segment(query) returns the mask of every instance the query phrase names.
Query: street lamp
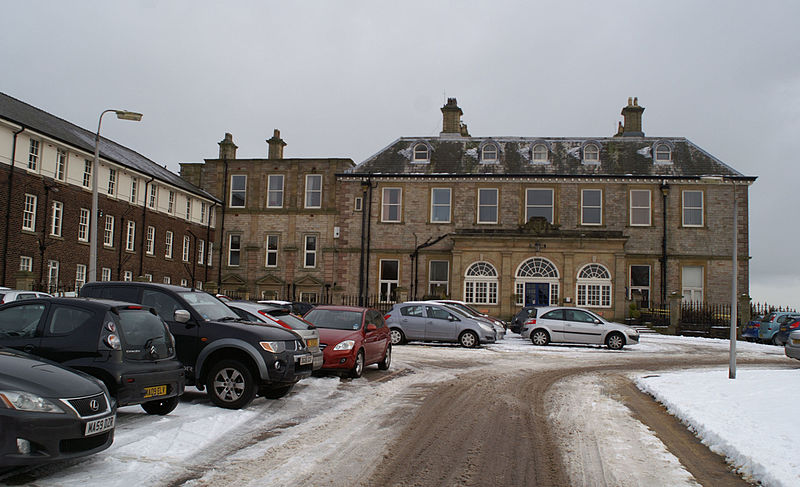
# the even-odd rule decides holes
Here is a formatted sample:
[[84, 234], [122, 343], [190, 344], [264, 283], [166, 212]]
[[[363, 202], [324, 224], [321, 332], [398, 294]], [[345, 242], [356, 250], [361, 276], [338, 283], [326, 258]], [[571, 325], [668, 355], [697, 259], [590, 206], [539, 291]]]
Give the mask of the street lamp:
[[97, 280], [97, 251], [98, 247], [97, 243], [98, 233], [98, 190], [99, 154], [100, 130], [103, 116], [107, 113], [114, 112], [118, 118], [123, 120], [140, 121], [143, 114], [124, 110], [116, 110], [110, 109], [102, 112], [99, 118], [95, 141], [94, 155], [92, 169], [92, 204], [90, 224], [90, 244], [89, 271], [88, 282], [93, 282]]

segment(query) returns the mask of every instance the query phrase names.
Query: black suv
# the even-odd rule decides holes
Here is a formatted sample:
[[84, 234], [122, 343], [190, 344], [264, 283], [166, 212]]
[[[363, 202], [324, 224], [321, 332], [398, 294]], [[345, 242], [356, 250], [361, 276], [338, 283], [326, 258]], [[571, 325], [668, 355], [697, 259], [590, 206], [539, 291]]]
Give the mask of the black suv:
[[312, 357], [300, 336], [282, 327], [242, 321], [233, 311], [215, 297], [207, 293], [172, 285], [136, 282], [93, 282], [82, 286], [80, 296], [113, 299], [152, 306], [167, 323], [176, 340], [177, 356], [187, 370], [186, 381], [201, 390], [207, 388], [211, 400], [218, 406], [231, 409], [239, 409], [250, 403], [257, 394], [269, 398], [278, 398], [288, 394], [296, 382], [312, 374]]
[[45, 298], [10, 302], [0, 307], [0, 345], [24, 351], [81, 371], [100, 379], [120, 406], [140, 404], [148, 414], [168, 414], [177, 406], [185, 385], [185, 374], [182, 366], [176, 359], [174, 340], [165, 324], [152, 309], [116, 301], [69, 298]]

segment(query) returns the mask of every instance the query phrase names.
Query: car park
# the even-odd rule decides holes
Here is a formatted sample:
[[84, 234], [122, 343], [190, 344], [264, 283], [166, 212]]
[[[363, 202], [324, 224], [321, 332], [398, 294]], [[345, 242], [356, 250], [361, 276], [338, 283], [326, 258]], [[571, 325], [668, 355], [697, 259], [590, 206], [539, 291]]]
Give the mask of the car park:
[[794, 330], [788, 334], [789, 336], [784, 346], [785, 356], [799, 360], [800, 360], [800, 330]]
[[0, 436], [0, 467], [6, 467], [37, 464], [86, 456], [106, 449], [113, 443], [116, 415], [116, 410], [103, 384], [90, 376], [68, 369], [50, 361], [6, 348], [0, 348]]
[[781, 324], [800, 315], [794, 312], [771, 312], [760, 322], [758, 339], [763, 343], [770, 343], [774, 345], [779, 345], [777, 336], [775, 336], [778, 332]]
[[41, 298], [53, 297], [51, 294], [35, 291], [16, 290], [6, 289], [2, 289], [0, 292], [0, 304], [8, 303], [17, 300]]
[[291, 330], [300, 335], [304, 340], [309, 351], [313, 357], [312, 370], [317, 370], [321, 368], [323, 363], [323, 353], [319, 346], [320, 341], [319, 332], [311, 323], [296, 315], [291, 313], [285, 308], [279, 305], [261, 304], [250, 301], [241, 301], [237, 300], [224, 303], [240, 317], [245, 320], [281, 326]]
[[524, 324], [529, 318], [536, 318], [536, 314], [537, 306], [525, 306], [513, 317], [509, 326], [509, 330], [515, 333], [520, 333], [521, 330]]
[[451, 300], [430, 300], [431, 302], [443, 304], [455, 308], [464, 314], [474, 319], [481, 320], [486, 322], [493, 326], [496, 331], [496, 338], [497, 340], [505, 338], [506, 326], [503, 321], [483, 313], [463, 301]]
[[176, 340], [177, 357], [187, 371], [186, 383], [207, 391], [211, 400], [217, 406], [230, 409], [244, 408], [258, 395], [272, 399], [282, 397], [289, 393], [298, 381], [311, 375], [313, 358], [300, 335], [281, 327], [262, 325], [241, 320], [233, 311], [211, 294], [201, 291], [178, 286], [145, 282], [89, 282], [80, 289], [81, 296], [117, 299], [153, 307], [169, 327]]
[[391, 365], [392, 347], [389, 330], [381, 313], [375, 309], [349, 306], [320, 305], [311, 310], [304, 318], [315, 326], [320, 334], [320, 345], [324, 355], [323, 370], [348, 374], [352, 378], [360, 378], [366, 365], [377, 364], [380, 370], [387, 370]]
[[184, 392], [185, 376], [183, 368], [176, 358], [174, 339], [164, 323], [153, 309], [116, 301], [69, 298], [39, 298], [16, 301], [0, 306], [0, 345], [31, 353], [94, 376], [103, 382], [118, 406], [139, 405], [149, 414], [169, 414], [178, 404], [180, 395]]
[[483, 320], [476, 319], [458, 310], [441, 303], [426, 301], [413, 301], [395, 304], [385, 318], [390, 331], [393, 344], [400, 344], [410, 341], [429, 341], [458, 343], [464, 347], [470, 348], [496, 341], [496, 332], [493, 326]]
[[523, 327], [521, 334], [524, 338], [529, 338], [534, 345], [543, 346], [551, 343], [570, 343], [604, 345], [613, 350], [620, 350], [626, 345], [633, 345], [639, 342], [639, 334], [635, 329], [622, 324], [607, 321], [598, 315], [588, 310], [571, 307], [543, 307], [538, 310], [536, 318], [530, 318]]

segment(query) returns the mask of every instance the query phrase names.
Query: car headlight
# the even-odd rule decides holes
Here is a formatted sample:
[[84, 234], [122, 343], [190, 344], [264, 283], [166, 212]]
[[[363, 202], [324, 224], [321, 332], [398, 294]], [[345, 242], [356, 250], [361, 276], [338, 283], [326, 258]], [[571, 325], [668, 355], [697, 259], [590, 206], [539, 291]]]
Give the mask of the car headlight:
[[285, 349], [285, 342], [281, 341], [263, 341], [258, 344], [265, 350], [274, 353], [282, 353]]
[[53, 402], [40, 396], [28, 392], [18, 391], [0, 391], [0, 404], [10, 409], [14, 409], [23, 411], [53, 413], [64, 413], [63, 409]]
[[355, 344], [354, 340], [346, 340], [337, 344], [334, 348], [334, 350], [352, 350]]

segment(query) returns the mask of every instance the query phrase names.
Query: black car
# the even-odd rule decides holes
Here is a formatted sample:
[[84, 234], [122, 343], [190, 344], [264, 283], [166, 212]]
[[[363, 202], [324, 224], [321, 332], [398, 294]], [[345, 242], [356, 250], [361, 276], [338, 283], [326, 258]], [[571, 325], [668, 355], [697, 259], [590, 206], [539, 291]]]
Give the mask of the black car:
[[36, 355], [83, 372], [102, 380], [119, 407], [140, 404], [148, 414], [167, 414], [175, 409], [184, 390], [185, 372], [176, 357], [174, 340], [165, 324], [152, 309], [116, 301], [69, 298], [48, 298], [17, 301], [0, 306], [0, 344]]
[[531, 318], [536, 318], [536, 313], [537, 307], [533, 306], [525, 306], [514, 316], [509, 327], [510, 330], [514, 333], [520, 333], [521, 329], [526, 321]]
[[104, 386], [94, 378], [65, 368], [55, 363], [9, 349], [0, 347], [0, 467], [28, 465], [79, 457], [99, 452], [109, 447], [113, 443], [116, 411]]
[[257, 394], [269, 398], [279, 398], [289, 393], [296, 382], [311, 375], [313, 359], [301, 336], [280, 326], [257, 324], [244, 321], [217, 298], [205, 292], [172, 285], [137, 282], [93, 282], [82, 286], [80, 296], [100, 298], [110, 298], [153, 307], [167, 323], [176, 340], [177, 356], [187, 370], [186, 381], [201, 390], [208, 389], [210, 399], [218, 406], [231, 409], [239, 409], [250, 403]]

